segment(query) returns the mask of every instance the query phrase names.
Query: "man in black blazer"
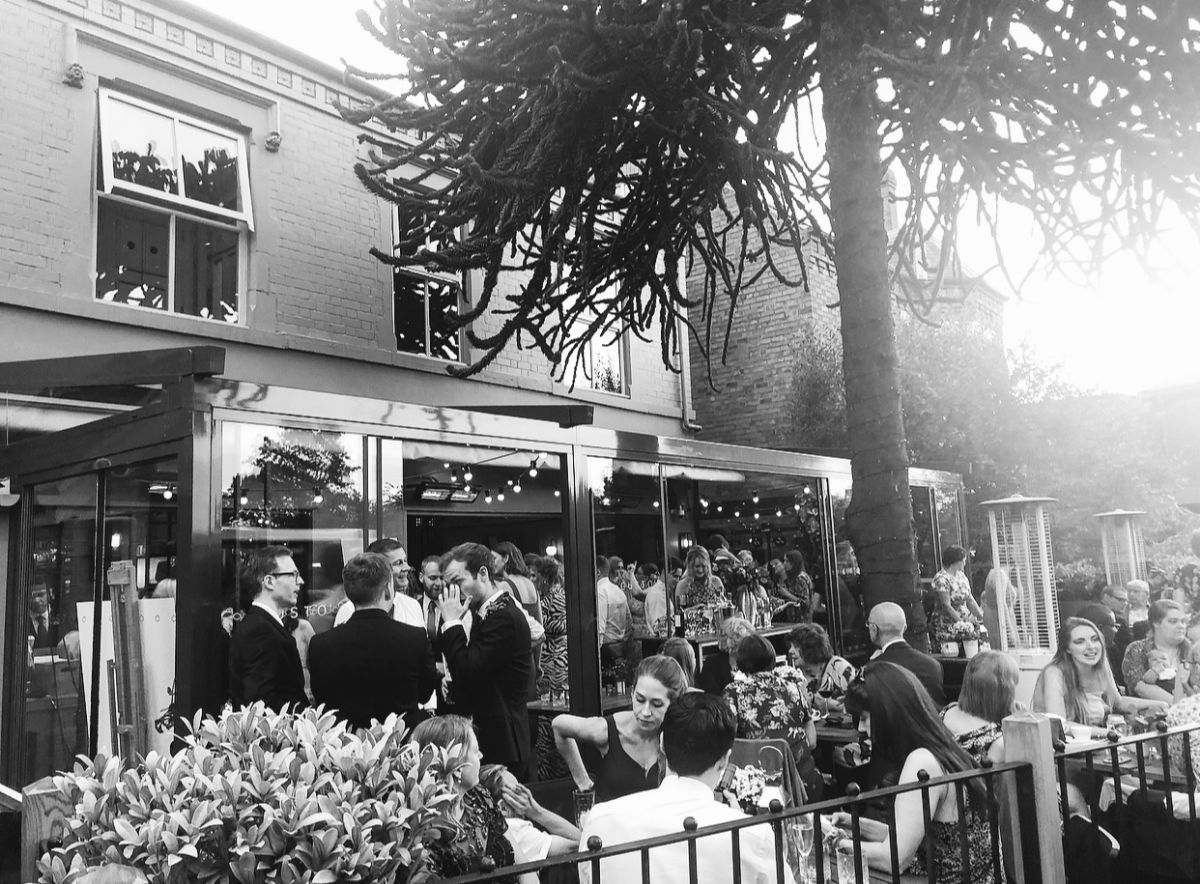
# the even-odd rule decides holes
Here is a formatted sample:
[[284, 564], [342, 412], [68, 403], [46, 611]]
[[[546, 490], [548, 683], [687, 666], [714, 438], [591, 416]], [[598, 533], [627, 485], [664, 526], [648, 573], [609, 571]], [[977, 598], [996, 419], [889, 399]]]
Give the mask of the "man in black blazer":
[[935, 706], [940, 709], [946, 702], [943, 687], [943, 669], [941, 663], [933, 657], [914, 648], [905, 641], [904, 636], [907, 626], [906, 617], [902, 608], [893, 602], [882, 602], [871, 609], [867, 621], [869, 637], [881, 650], [870, 659], [893, 663], [911, 671], [930, 694]]
[[[484, 762], [504, 764], [520, 781], [530, 778], [531, 741], [526, 700], [532, 672], [530, 629], [520, 606], [508, 592], [491, 581], [492, 561], [491, 551], [481, 544], [467, 543], [455, 547], [442, 558], [441, 569], [446, 588], [438, 602], [441, 619], [441, 649], [453, 681], [453, 697], [457, 712], [473, 717]], [[469, 635], [463, 621], [466, 608], [459, 591], [471, 605]]]
[[336, 710], [338, 717], [354, 728], [368, 727], [373, 719], [384, 721], [391, 712], [402, 715], [410, 728], [427, 716], [418, 710], [418, 705], [428, 700], [438, 680], [431, 644], [423, 628], [397, 622], [391, 615], [394, 592], [392, 568], [386, 556], [376, 553], [361, 553], [346, 563], [341, 576], [346, 597], [354, 606], [354, 613], [347, 622], [311, 639], [308, 657], [311, 688], [315, 702]]
[[299, 709], [308, 704], [304, 688], [303, 670], [295, 640], [283, 624], [283, 616], [296, 606], [299, 589], [304, 583], [289, 550], [282, 546], [268, 546], [251, 553], [244, 564], [241, 577], [244, 595], [252, 595], [252, 601], [246, 605], [242, 618], [233, 629], [230, 650], [230, 683], [232, 704], [236, 708], [260, 700], [277, 712], [287, 703]]

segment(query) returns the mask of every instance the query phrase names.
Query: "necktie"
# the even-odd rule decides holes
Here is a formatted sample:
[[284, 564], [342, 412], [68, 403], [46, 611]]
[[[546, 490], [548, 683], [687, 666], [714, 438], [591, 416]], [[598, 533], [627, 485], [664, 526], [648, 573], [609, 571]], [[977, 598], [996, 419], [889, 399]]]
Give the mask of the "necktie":
[[437, 609], [431, 601], [427, 601], [427, 616], [426, 618], [427, 632], [431, 639], [435, 638], [437, 634]]
[[49, 642], [47, 614], [44, 613], [37, 616], [37, 630], [36, 634], [35, 645], [39, 647], [43, 647], [48, 646]]

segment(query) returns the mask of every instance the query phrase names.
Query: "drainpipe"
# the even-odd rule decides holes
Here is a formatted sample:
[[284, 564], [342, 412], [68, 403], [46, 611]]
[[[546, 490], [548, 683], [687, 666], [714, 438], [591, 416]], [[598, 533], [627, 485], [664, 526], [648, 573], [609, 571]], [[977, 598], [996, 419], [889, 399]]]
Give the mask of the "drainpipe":
[[680, 357], [679, 388], [681, 417], [680, 422], [682, 427], [686, 432], [693, 433], [700, 432], [704, 428], [694, 421], [691, 394], [690, 349], [690, 344], [688, 336], [689, 330], [681, 315], [675, 318]]

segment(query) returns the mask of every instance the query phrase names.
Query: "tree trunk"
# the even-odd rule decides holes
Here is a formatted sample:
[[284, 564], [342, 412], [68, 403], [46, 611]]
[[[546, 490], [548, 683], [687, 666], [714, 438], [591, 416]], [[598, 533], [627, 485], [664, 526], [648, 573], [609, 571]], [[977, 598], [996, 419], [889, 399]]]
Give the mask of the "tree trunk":
[[840, 304], [847, 429], [851, 449], [852, 497], [846, 516], [847, 531], [860, 565], [865, 607], [890, 599], [906, 610], [912, 644], [928, 647], [914, 555], [912, 506], [908, 480], [908, 457], [901, 407], [898, 357], [889, 284], [882, 192], [881, 139], [872, 101], [874, 85], [868, 66], [861, 59], [861, 46], [871, 41], [881, 26], [872, 4], [858, 0], [831, 0], [823, 6], [818, 52], [831, 186], [832, 225]]

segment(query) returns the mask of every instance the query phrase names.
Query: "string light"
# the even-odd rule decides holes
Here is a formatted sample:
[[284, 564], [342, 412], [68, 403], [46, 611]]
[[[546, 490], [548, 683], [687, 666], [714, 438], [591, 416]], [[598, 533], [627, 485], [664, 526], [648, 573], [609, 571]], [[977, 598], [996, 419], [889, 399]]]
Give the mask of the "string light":
[[655, 508], [659, 508], [660, 506], [660, 501], [654, 499], [653, 503], [653, 507]]
[[313, 500], [314, 505], [320, 505], [323, 501], [323, 493], [318, 489], [314, 489], [314, 493]]
[[468, 483], [473, 482], [473, 474], [469, 466], [463, 474], [463, 479]]
[[521, 493], [522, 489], [519, 478], [513, 485], [513, 491], [518, 494]]
[[497, 493], [497, 497], [498, 501], [503, 502], [505, 499], [505, 494], [502, 490]]
[[760, 500], [759, 492], [755, 491], [752, 494], [752, 501], [754, 504], [758, 504]]
[[163, 499], [168, 501], [172, 499], [174, 495], [173, 489], [169, 485], [162, 493]]
[[490, 505], [493, 501], [493, 497], [491, 489], [485, 489], [485, 503]]
[[561, 497], [561, 492], [557, 487], [554, 491], [554, 496], [557, 498]]

